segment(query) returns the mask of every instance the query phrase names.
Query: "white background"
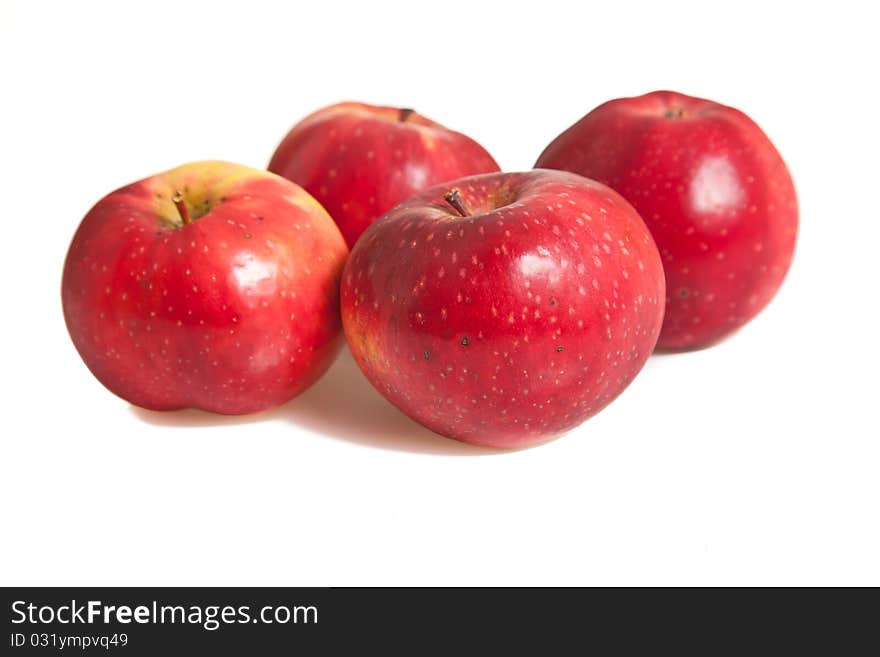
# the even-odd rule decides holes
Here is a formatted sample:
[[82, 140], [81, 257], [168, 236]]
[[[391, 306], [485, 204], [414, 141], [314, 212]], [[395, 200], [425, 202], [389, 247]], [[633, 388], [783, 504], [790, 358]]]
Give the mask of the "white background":
[[[880, 430], [877, 417], [878, 316], [878, 51], [874, 22], [854, 3], [835, 2], [833, 11], [818, 12], [812, 3], [542, 2], [264, 3], [39, 3], [0, 2], [0, 179], [2, 183], [2, 454], [0, 458], [0, 583], [8, 585], [721, 584], [880, 584]], [[410, 106], [479, 140], [507, 170], [526, 169], [554, 136], [604, 99], [672, 88], [740, 107], [760, 123], [790, 164], [802, 206], [800, 239], [791, 275], [770, 308], [737, 335], [709, 351], [651, 358], [643, 373], [614, 404], [574, 432], [546, 446], [510, 453], [485, 452], [435, 436], [402, 416], [369, 387], [346, 352], [314, 388], [282, 409], [253, 418], [226, 419], [197, 412], [162, 414], [139, 411], [104, 390], [80, 361], [63, 326], [59, 289], [65, 250], [80, 219], [98, 198], [124, 184], [193, 159], [220, 158], [262, 167], [287, 129], [307, 112], [343, 98]]]

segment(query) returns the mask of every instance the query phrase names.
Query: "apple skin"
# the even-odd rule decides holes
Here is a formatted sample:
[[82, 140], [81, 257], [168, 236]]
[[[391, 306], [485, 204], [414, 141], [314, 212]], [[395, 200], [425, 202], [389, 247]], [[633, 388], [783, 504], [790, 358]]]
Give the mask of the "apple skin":
[[[307, 387], [327, 369], [339, 345], [338, 286], [347, 251], [342, 236], [322, 207], [299, 186], [267, 172], [229, 163], [211, 161], [188, 164], [123, 187], [100, 200], [83, 219], [69, 248], [62, 280], [63, 310], [70, 336], [89, 369], [110, 391], [137, 406], [160, 411], [191, 407], [224, 414], [242, 414], [263, 410], [285, 402]], [[184, 225], [172, 198], [177, 190], [181, 190], [193, 221]]]
[[717, 103], [662, 90], [637, 97], [612, 100], [595, 109], [555, 139], [538, 158], [535, 166], [576, 172], [609, 185], [631, 202], [648, 226], [660, 250], [666, 271], [667, 293], [665, 320], [657, 347], [668, 350], [696, 349], [712, 345], [750, 321], [771, 301], [781, 285], [792, 261], [798, 225], [798, 209], [793, 181], [782, 158], [762, 130], [741, 111]]
[[[371, 383], [402, 412], [439, 434], [469, 443], [513, 449], [540, 443], [576, 426], [606, 406], [631, 382], [653, 350], [662, 323], [664, 290], [662, 265], [655, 244], [640, 217], [627, 202], [610, 188], [571, 173], [539, 171], [473, 176], [432, 188], [402, 203], [367, 230], [355, 246], [343, 274], [341, 298], [344, 331], [354, 357]], [[459, 216], [443, 196], [457, 188], [470, 216]]]
[[405, 199], [436, 184], [474, 174], [500, 171], [498, 165], [485, 149], [469, 137], [449, 129], [411, 110], [352, 102], [345, 102], [326, 107], [312, 114], [293, 127], [277, 148], [267, 168], [302, 186], [323, 204], [340, 228], [350, 249], [371, 223]]

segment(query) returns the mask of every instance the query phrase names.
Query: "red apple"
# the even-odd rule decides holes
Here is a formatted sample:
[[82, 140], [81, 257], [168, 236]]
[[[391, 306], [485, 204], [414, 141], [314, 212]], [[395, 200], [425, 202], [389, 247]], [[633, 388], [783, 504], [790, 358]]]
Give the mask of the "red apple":
[[436, 432], [469, 443], [508, 448], [532, 445], [568, 430], [605, 407], [630, 383], [654, 348], [662, 321], [664, 284], [661, 261], [655, 245], [637, 212], [612, 189], [577, 175], [553, 171], [478, 175], [433, 188], [402, 203], [366, 231], [352, 252], [343, 275], [341, 298], [344, 331], [355, 359], [373, 385], [404, 413]]
[[664, 324], [657, 346], [667, 349], [692, 349], [711, 345], [747, 323], [767, 305], [781, 285], [792, 259], [798, 224], [798, 213], [794, 185], [782, 158], [761, 129], [743, 113], [725, 105], [672, 92], [656, 92], [638, 97], [613, 100], [598, 107], [556, 138], [537, 159], [536, 167], [567, 170], [601, 181], [618, 191], [641, 213], [661, 252], [666, 274], [667, 301]]
[[72, 241], [64, 267], [62, 295], [65, 320], [75, 346], [92, 373], [113, 393], [141, 407], [160, 410], [194, 407], [225, 414], [244, 414], [284, 403], [308, 386], [328, 367], [339, 343], [338, 285], [347, 250], [341, 235], [323, 208], [305, 190], [274, 174], [224, 162], [198, 162], [174, 169], [121, 188], [99, 201], [84, 218]]
[[467, 136], [449, 129], [409, 109], [373, 106], [360, 103], [346, 102], [327, 107], [312, 114], [293, 127], [275, 151], [268, 168], [302, 186], [321, 202], [339, 226], [350, 248], [370, 224], [403, 200], [434, 185], [468, 175], [498, 171], [499, 167], [486, 150]]

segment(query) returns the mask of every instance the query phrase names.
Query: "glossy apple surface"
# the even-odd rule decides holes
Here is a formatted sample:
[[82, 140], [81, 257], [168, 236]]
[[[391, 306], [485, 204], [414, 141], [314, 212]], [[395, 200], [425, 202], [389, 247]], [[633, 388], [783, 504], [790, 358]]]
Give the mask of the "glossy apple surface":
[[401, 201], [436, 184], [468, 175], [498, 171], [499, 167], [486, 150], [471, 138], [447, 128], [411, 110], [347, 102], [326, 107], [312, 114], [293, 127], [274, 153], [268, 168], [302, 186], [323, 204], [340, 228], [350, 248], [370, 224]]
[[433, 188], [404, 202], [367, 230], [352, 252], [344, 272], [341, 297], [344, 330], [355, 360], [375, 387], [403, 412], [438, 433], [470, 443], [506, 448], [521, 447], [542, 442], [581, 423], [611, 402], [632, 381], [654, 348], [662, 321], [664, 282], [660, 257], [647, 229], [633, 208], [613, 190], [580, 176], [556, 171], [478, 175]]
[[162, 173], [119, 189], [99, 201], [82, 220], [69, 249], [63, 273], [62, 292], [64, 316], [73, 342], [92, 373], [111, 391], [139, 407], [160, 410], [194, 407], [225, 414], [245, 414], [281, 404], [303, 390], [328, 367], [339, 343], [338, 285], [347, 250], [341, 235], [326, 212], [308, 193], [285, 179], [263, 171], [223, 162], [197, 162]]
[[613, 100], [596, 108], [554, 140], [539, 157], [535, 166], [572, 171], [608, 184], [633, 204], [647, 224], [661, 252], [666, 273], [667, 299], [665, 319], [658, 346], [667, 349], [690, 349], [709, 346], [747, 323], [769, 303], [783, 282], [792, 260], [798, 224], [798, 210], [793, 182], [784, 161], [762, 130], [741, 111], [717, 103], [672, 92], [656, 92], [638, 97]]

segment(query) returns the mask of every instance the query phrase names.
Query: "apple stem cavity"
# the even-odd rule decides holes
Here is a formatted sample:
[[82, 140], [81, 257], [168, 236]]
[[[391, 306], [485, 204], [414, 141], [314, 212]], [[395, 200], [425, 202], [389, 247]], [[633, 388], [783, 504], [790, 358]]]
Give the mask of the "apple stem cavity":
[[415, 112], [415, 110], [410, 108], [400, 108], [398, 115], [398, 122], [405, 123]]
[[677, 120], [682, 118], [684, 113], [682, 107], [668, 107], [664, 114], [664, 118], [671, 120]]
[[175, 190], [172, 200], [176, 207], [184, 225], [191, 224], [192, 220], [185, 202], [183, 194], [180, 190]]
[[453, 188], [448, 191], [444, 196], [444, 200], [462, 217], [467, 217], [471, 215], [463, 201], [459, 189]]

